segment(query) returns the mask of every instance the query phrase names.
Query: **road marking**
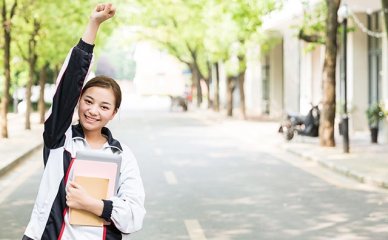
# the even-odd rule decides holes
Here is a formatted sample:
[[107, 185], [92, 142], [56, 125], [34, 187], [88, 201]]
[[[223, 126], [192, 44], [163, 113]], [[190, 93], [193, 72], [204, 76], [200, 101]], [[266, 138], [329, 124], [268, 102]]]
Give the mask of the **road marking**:
[[174, 173], [171, 171], [165, 171], [164, 173], [167, 183], [171, 185], [175, 185], [177, 184], [177, 180]]
[[206, 238], [202, 229], [197, 219], [189, 219], [184, 221], [191, 240], [206, 240]]
[[16, 190], [17, 190], [20, 185], [21, 185], [32, 175], [40, 168], [42, 167], [42, 166], [41, 162], [37, 161], [35, 161], [28, 169], [27, 171], [24, 171], [24, 173], [17, 177], [17, 179], [7, 186], [4, 191], [0, 192], [0, 206], [4, 200]]

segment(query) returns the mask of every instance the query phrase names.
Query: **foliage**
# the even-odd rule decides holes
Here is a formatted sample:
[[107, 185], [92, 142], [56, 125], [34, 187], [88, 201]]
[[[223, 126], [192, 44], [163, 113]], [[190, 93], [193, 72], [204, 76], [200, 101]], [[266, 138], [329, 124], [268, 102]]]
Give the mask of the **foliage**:
[[312, 44], [313, 46], [317, 44], [325, 44], [325, 40], [326, 18], [328, 10], [327, 5], [324, 0], [316, 4], [312, 4], [308, 0], [303, 2], [304, 9], [303, 16], [303, 20], [301, 25], [297, 26], [299, 29], [299, 38], [308, 42]]
[[384, 119], [388, 114], [385, 110], [383, 105], [384, 104], [375, 102], [376, 103], [371, 104], [366, 111], [366, 114], [368, 119], [368, 123], [370, 128], [374, 128], [378, 127], [379, 121]]
[[[246, 43], [253, 38], [254, 33], [257, 33], [262, 21], [261, 17], [273, 9], [275, 5], [273, 0], [260, 1], [244, 0], [225, 1], [217, 0], [166, 0], [160, 1], [154, 0], [146, 1], [138, 0], [138, 9], [137, 14], [133, 17], [132, 22], [144, 28], [141, 32], [142, 38], [153, 41], [183, 62], [190, 63], [193, 59], [193, 53], [195, 53], [201, 71], [208, 75], [206, 67], [207, 62], [227, 61], [232, 55], [237, 53], [242, 59], [246, 52]], [[238, 46], [234, 49], [232, 46]], [[245, 70], [244, 65], [242, 70]]]
[[241, 0], [239, 1], [226, 1], [228, 12], [233, 20], [235, 26], [238, 30], [234, 40], [234, 45], [235, 47], [230, 50], [234, 51], [238, 51], [231, 54], [237, 54], [239, 60], [238, 73], [244, 72], [246, 68], [246, 53], [249, 46], [251, 42], [262, 43], [266, 41], [259, 42], [258, 39], [264, 40], [265, 38], [261, 36], [260, 32], [260, 28], [262, 24], [262, 17], [266, 15], [277, 8], [276, 1], [269, 0], [263, 1]]
[[[109, 61], [116, 65], [120, 62], [119, 73], [119, 78], [123, 78], [128, 75], [133, 75], [133, 71], [127, 71], [127, 66], [134, 67], [133, 60], [121, 61], [125, 56], [119, 53], [120, 49], [124, 51], [126, 55], [131, 55], [133, 42], [140, 39], [153, 41], [157, 46], [173, 55], [183, 62], [191, 64], [195, 61], [203, 77], [209, 77], [208, 64], [220, 61], [226, 62], [231, 59], [232, 54], [237, 55], [240, 60], [238, 71], [244, 71], [246, 67], [245, 58], [247, 46], [252, 46], [256, 43], [268, 49], [273, 41], [265, 37], [259, 30], [262, 22], [261, 18], [276, 7], [275, 0], [258, 1], [254, 0], [234, 0], [228, 1], [212, 0], [115, 0], [113, 2], [118, 8], [117, 15], [114, 19], [115, 24], [111, 23], [104, 26], [97, 39], [95, 52], [99, 55], [99, 51], [108, 52], [107, 48], [115, 47], [113, 51], [109, 50]], [[94, 5], [99, 1], [95, 0], [87, 1], [72, 1], [18, 0], [17, 13], [13, 22], [12, 63], [12, 86], [21, 86], [26, 83], [28, 65], [26, 61], [22, 61], [28, 52], [28, 42], [33, 31], [32, 21], [36, 20], [40, 26], [38, 33], [34, 38], [37, 42], [36, 47], [37, 60], [36, 73], [42, 67], [48, 64], [51, 70], [60, 66], [69, 50], [78, 40], [84, 30], [88, 15]], [[138, 33], [137, 38], [124, 37], [115, 44], [108, 40], [120, 24], [125, 24]], [[107, 43], [107, 47], [103, 48], [103, 43]], [[229, 71], [230, 75], [234, 71]]]

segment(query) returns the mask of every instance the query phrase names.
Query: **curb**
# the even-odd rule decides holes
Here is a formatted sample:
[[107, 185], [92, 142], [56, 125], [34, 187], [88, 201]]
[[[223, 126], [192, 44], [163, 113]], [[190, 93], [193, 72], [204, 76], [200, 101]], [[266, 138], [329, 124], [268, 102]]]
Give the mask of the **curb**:
[[26, 152], [22, 154], [15, 159], [10, 161], [0, 168], [0, 177], [6, 174], [7, 173], [20, 163], [22, 162], [30, 156], [36, 151], [41, 149], [43, 147], [43, 143], [39, 143]]
[[307, 160], [315, 162], [322, 166], [335, 172], [341, 174], [345, 176], [353, 179], [361, 183], [363, 183], [375, 186], [386, 189], [388, 189], [388, 182], [386, 182], [382, 180], [376, 179], [372, 177], [364, 175], [348, 168], [342, 166], [338, 166], [330, 162], [327, 162], [316, 157], [301, 153], [293, 150], [288, 147], [284, 147], [285, 150], [297, 156], [299, 156]]

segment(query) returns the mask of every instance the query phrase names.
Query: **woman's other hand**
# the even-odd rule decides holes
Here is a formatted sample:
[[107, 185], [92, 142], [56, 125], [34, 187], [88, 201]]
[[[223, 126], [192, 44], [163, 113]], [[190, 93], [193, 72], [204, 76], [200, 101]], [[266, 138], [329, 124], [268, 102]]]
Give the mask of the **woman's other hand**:
[[68, 186], [67, 189], [67, 194], [66, 196], [67, 204], [70, 208], [77, 209], [84, 209], [85, 211], [85, 206], [90, 199], [91, 198], [81, 185], [71, 181]]
[[101, 216], [103, 211], [104, 204], [102, 200], [93, 198], [93, 197], [88, 194], [82, 186], [72, 181], [68, 185], [66, 193], [66, 202], [69, 208], [85, 210], [94, 214], [98, 216]]
[[116, 10], [114, 6], [110, 3], [106, 3], [102, 4], [98, 4], [92, 12], [90, 17], [92, 21], [96, 21], [99, 24], [111, 18], [115, 15]]

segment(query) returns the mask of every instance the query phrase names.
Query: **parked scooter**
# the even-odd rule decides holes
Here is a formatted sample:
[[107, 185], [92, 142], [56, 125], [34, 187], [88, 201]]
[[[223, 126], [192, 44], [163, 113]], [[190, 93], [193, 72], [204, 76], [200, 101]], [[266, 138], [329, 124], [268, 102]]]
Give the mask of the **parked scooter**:
[[319, 133], [320, 111], [318, 107], [313, 105], [306, 116], [298, 114], [294, 114], [288, 113], [285, 118], [282, 122], [278, 132], [283, 134], [286, 140], [289, 141], [293, 138], [295, 134], [306, 136], [315, 137], [319, 137]]

